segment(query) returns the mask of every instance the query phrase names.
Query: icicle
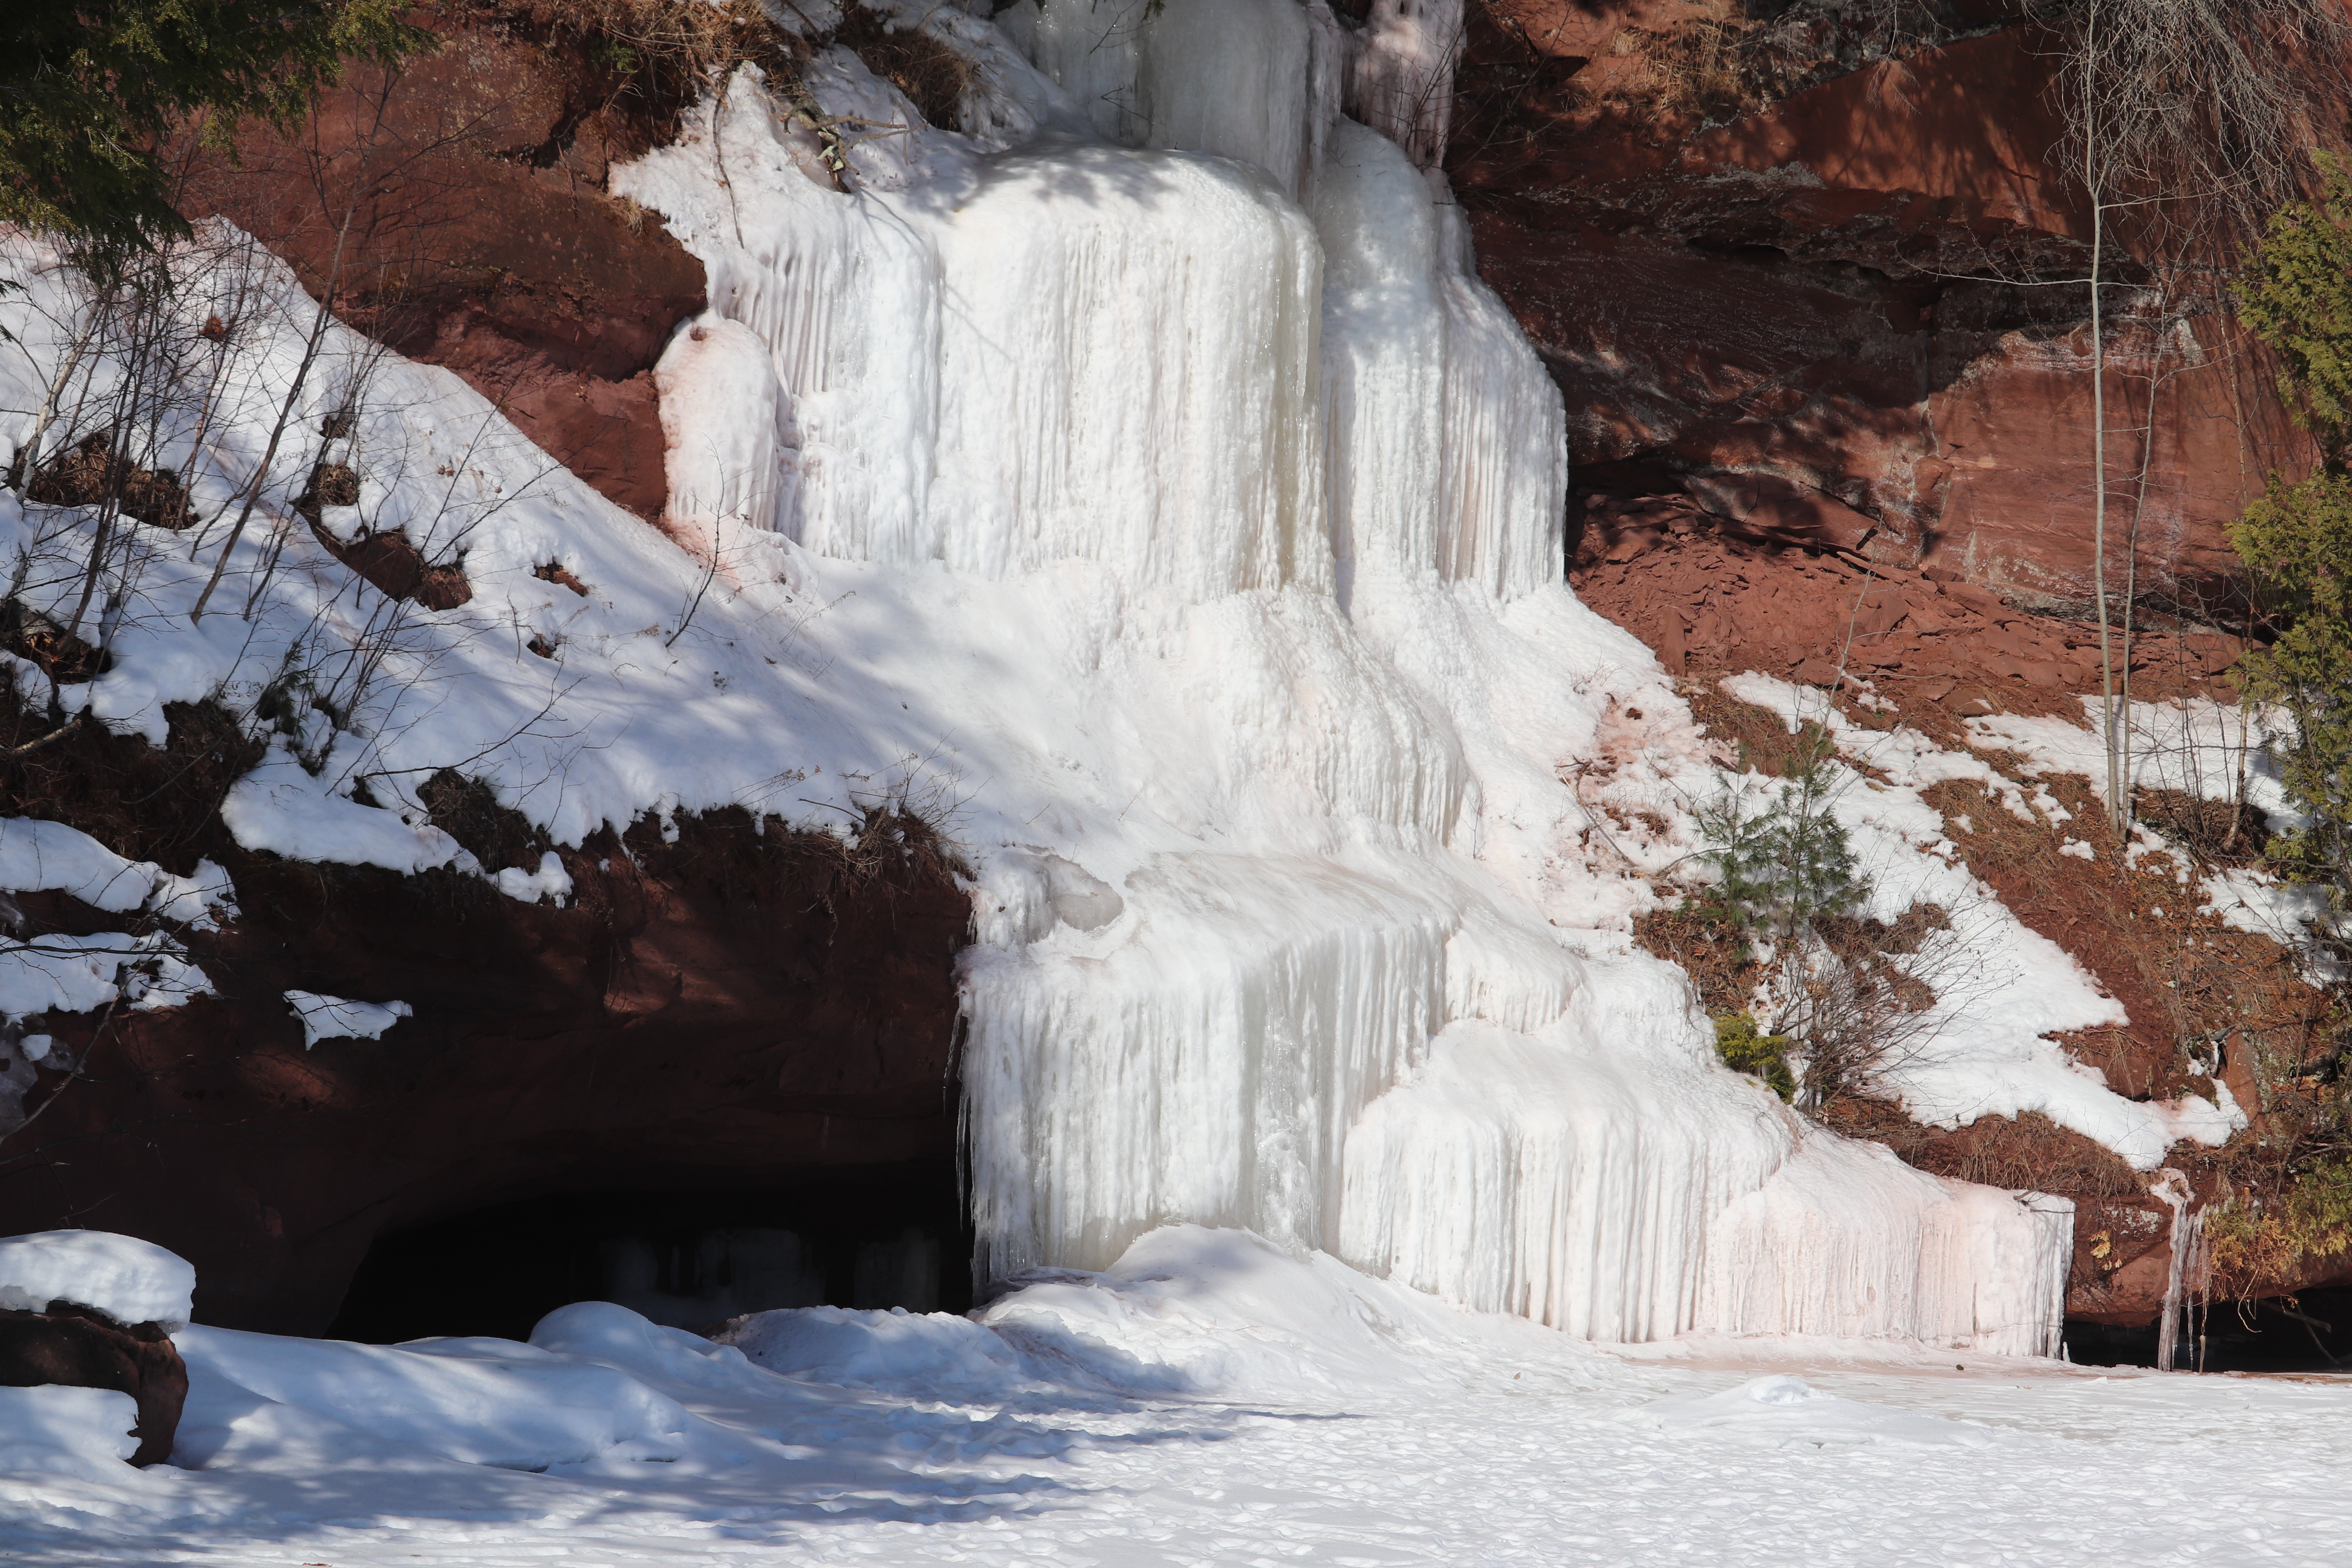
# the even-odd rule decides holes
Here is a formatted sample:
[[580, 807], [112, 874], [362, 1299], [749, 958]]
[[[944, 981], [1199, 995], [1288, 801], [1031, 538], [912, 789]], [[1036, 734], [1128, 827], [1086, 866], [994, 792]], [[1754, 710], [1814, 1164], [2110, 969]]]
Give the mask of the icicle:
[[2171, 1208], [2170, 1257], [2160, 1321], [2157, 1362], [2158, 1371], [2173, 1371], [2183, 1326], [2183, 1303], [2189, 1282], [2200, 1274], [2203, 1211], [2191, 1215], [2188, 1206], [2195, 1195], [2184, 1173], [2168, 1166], [2158, 1173], [2159, 1179], [2148, 1191]]

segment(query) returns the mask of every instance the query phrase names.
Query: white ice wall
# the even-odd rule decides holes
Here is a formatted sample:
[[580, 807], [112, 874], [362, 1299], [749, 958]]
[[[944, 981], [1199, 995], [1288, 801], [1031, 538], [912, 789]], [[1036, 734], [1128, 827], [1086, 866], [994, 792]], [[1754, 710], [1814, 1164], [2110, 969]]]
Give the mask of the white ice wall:
[[1563, 576], [1560, 518], [1566, 480], [1564, 410], [1547, 373], [1499, 301], [1470, 268], [1466, 231], [1439, 177], [1423, 175], [1392, 141], [1350, 121], [1334, 127], [1311, 199], [1325, 253], [1322, 374], [1327, 424], [1327, 479], [1342, 601], [1349, 603], [1358, 572], [1392, 577], [1435, 572], [1444, 579], [1475, 581], [1507, 599]]
[[[987, 763], [965, 805], [980, 940], [964, 958], [968, 1140], [983, 1267], [1108, 1266], [1137, 1235], [1171, 1220], [1247, 1226], [1474, 1305], [1517, 1310], [1582, 1334], [1646, 1339], [1692, 1327], [1978, 1334], [1974, 1279], [1961, 1262], [1922, 1273], [1919, 1237], [2032, 1259], [2038, 1220], [1956, 1201], [1944, 1184], [1801, 1157], [1796, 1124], [1750, 1081], [1722, 1072], [1680, 977], [1608, 932], [1626, 897], [1574, 848], [1589, 819], [1562, 774], [1595, 752], [1605, 711], [1672, 700], [1646, 652], [1576, 605], [1560, 579], [1565, 434], [1558, 394], [1496, 299], [1477, 280], [1443, 179], [1334, 109], [1345, 50], [1386, 52], [1355, 78], [1360, 102], [1412, 102], [1401, 136], [1428, 154], [1444, 16], [1391, 5], [1346, 46], [1328, 10], [1283, 0], [1170, 0], [1163, 9], [1049, 0], [1003, 16], [1037, 75], [976, 93], [996, 106], [981, 142], [923, 129], [862, 147], [840, 192], [748, 81], [615, 184], [660, 212], [710, 268], [712, 308], [766, 344], [775, 378], [781, 531], [821, 557], [871, 566], [857, 592], [870, 617], [901, 593], [926, 607], [890, 668], [952, 700], [958, 730], [933, 743]], [[1782, 1243], [1831, 1258], [1833, 1277], [1906, 1279], [1885, 1298], [1731, 1289], [1724, 1260]], [[843, 51], [811, 68], [818, 99], [885, 121], [912, 111]], [[1092, 123], [1096, 139], [1018, 131]]]
[[2063, 1328], [2065, 1279], [2073, 1255], [2074, 1205], [2070, 1200], [1948, 1181], [1906, 1167], [1883, 1146], [1848, 1142], [1812, 1131], [1764, 1185], [1739, 1197], [1717, 1216], [1709, 1232], [1696, 1329], [1727, 1334], [1785, 1333], [1909, 1338], [1999, 1354], [2056, 1355]]

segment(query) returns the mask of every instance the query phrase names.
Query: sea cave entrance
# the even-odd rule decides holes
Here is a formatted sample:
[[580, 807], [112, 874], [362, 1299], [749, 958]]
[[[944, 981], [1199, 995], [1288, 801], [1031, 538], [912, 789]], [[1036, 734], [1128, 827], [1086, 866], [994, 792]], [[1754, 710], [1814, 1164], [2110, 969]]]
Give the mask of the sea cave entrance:
[[383, 1344], [435, 1335], [491, 1335], [521, 1341], [546, 1312], [579, 1300], [614, 1300], [666, 1325], [698, 1331], [746, 1311], [811, 1305], [959, 1311], [971, 1306], [972, 1239], [952, 1160], [822, 1170], [803, 1179], [727, 1191], [576, 1190], [486, 1206], [383, 1235], [370, 1247], [327, 1336]]
[[[2190, 1309], [2175, 1357], [2175, 1370], [2213, 1373], [2326, 1373], [2352, 1371], [2352, 1287], [2332, 1287], [2244, 1303], [2220, 1301]], [[2068, 1360], [2087, 1366], [2156, 1366], [2160, 1331], [2158, 1323], [2122, 1327], [2070, 1317], [2063, 1334]]]

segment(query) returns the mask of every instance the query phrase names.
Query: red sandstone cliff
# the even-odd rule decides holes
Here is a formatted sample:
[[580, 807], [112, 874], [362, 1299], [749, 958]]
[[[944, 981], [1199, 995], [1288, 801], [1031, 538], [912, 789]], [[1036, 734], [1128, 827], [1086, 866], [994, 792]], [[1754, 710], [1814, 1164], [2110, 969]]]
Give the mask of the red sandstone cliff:
[[[1569, 402], [1575, 485], [1615, 496], [1687, 489], [1708, 509], [1738, 521], [1745, 506], [1691, 479], [1769, 475], [1859, 524], [1822, 541], [1895, 565], [1937, 567], [2032, 603], [2078, 604], [2090, 594], [2093, 463], [2086, 205], [2079, 188], [2049, 165], [2063, 130], [2049, 98], [2055, 44], [1993, 0], [1943, 7], [1946, 43], [1871, 59], [1888, 42], [1836, 6], [1763, 27], [1786, 6], [1664, 4], [1657, 0], [1496, 0], [1475, 5], [1449, 172], [1478, 238], [1481, 267], [1544, 355]], [[2272, 468], [2307, 462], [2307, 447], [2276, 402], [2272, 370], [2231, 319], [2210, 307], [2120, 287], [2106, 290], [2111, 574], [2136, 558], [2143, 594], [2226, 596], [2232, 562], [2223, 531]]]

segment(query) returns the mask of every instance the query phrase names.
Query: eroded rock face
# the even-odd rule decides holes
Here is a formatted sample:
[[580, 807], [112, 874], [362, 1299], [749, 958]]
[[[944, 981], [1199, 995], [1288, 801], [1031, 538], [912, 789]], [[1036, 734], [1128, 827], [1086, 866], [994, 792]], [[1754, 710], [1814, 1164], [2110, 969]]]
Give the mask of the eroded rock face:
[[659, 517], [667, 492], [653, 367], [676, 324], [704, 307], [704, 270], [649, 213], [604, 194], [609, 163], [641, 151], [661, 128], [630, 113], [614, 80], [584, 58], [446, 16], [438, 20], [444, 47], [394, 76], [355, 68], [295, 137], [256, 128], [240, 136], [236, 161], [201, 167], [182, 206], [191, 216], [225, 216], [289, 261], [315, 295], [333, 287], [340, 316], [409, 356], [449, 367], [496, 405], [540, 447], [617, 503], [650, 519]]
[[[2048, 165], [2062, 128], [2049, 103], [2051, 46], [1997, 5], [1944, 8], [1958, 39], [1896, 62], [1853, 59], [1862, 21], [1818, 16], [1770, 61], [1780, 75], [1707, 84], [1701, 24], [1668, 5], [1515, 0], [1478, 8], [1464, 91], [1483, 109], [1463, 115], [1448, 170], [1474, 225], [1482, 272], [1513, 309], [1565, 394], [1579, 484], [1638, 493], [1687, 481], [1771, 479], [1870, 520], [1874, 560], [1940, 568], [2045, 605], [2078, 603], [2093, 591], [2093, 356], [2086, 288], [2089, 213], [2079, 188]], [[2234, 562], [2223, 531], [2274, 466], [2294, 472], [2313, 455], [2276, 400], [2273, 369], [2231, 318], [2210, 309], [2164, 316], [2140, 289], [2106, 289], [2105, 376], [2110, 584], [2207, 601], [2230, 595]]]
[[152, 1323], [125, 1326], [89, 1308], [59, 1302], [45, 1312], [0, 1310], [0, 1385], [21, 1387], [57, 1385], [105, 1389], [130, 1394], [136, 1405], [138, 1447], [131, 1462], [142, 1467], [163, 1462], [171, 1453], [188, 1388], [187, 1372], [177, 1350], [161, 1327]]
[[[0, 1234], [72, 1221], [159, 1241], [196, 1266], [198, 1321], [224, 1326], [316, 1334], [333, 1318], [354, 1269], [379, 1234], [515, 1200], [618, 1186], [693, 1194], [912, 1161], [952, 1162], [956, 1132], [954, 956], [965, 939], [969, 902], [916, 828], [868, 854], [736, 811], [677, 822], [673, 842], [652, 821], [560, 854], [575, 889], [564, 907], [519, 902], [476, 878], [292, 863], [238, 851], [214, 825], [182, 839], [178, 854], [207, 853], [232, 870], [243, 914], [228, 930], [186, 939], [220, 994], [164, 1012], [36, 1019], [57, 1040], [28, 1107], [37, 1117], [1, 1150]], [[308, 1050], [289, 989], [413, 1007], [381, 1040], [326, 1039]], [[451, 791], [453, 826], [490, 866], [537, 861], [543, 849], [514, 819], [459, 821], [465, 791]], [[55, 895], [24, 895], [23, 913], [45, 930], [98, 929], [105, 918]]]

